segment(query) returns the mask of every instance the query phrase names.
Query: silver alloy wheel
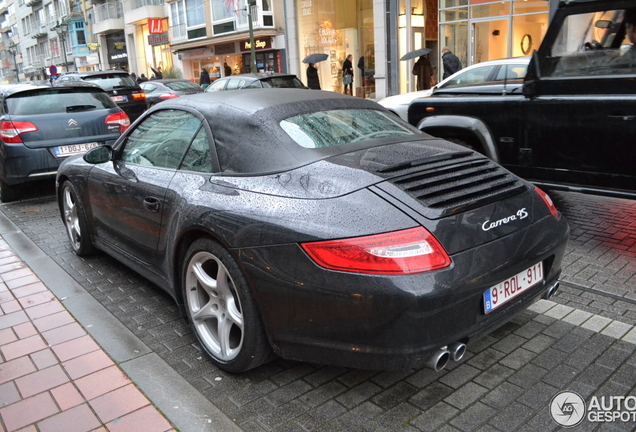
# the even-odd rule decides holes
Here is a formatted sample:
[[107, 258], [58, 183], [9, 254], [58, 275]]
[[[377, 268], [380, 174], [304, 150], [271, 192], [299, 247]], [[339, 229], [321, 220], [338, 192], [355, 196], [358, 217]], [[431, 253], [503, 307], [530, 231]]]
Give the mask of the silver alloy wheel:
[[209, 352], [218, 360], [225, 362], [235, 359], [240, 353], [244, 338], [244, 324], [241, 306], [235, 285], [224, 264], [214, 255], [206, 251], [196, 252], [188, 264], [185, 277], [186, 289], [186, 302], [193, 325], [201, 341]]
[[81, 232], [77, 208], [77, 204], [73, 195], [70, 187], [66, 186], [63, 192], [63, 204], [64, 220], [66, 228], [74, 249], [79, 250], [81, 243]]

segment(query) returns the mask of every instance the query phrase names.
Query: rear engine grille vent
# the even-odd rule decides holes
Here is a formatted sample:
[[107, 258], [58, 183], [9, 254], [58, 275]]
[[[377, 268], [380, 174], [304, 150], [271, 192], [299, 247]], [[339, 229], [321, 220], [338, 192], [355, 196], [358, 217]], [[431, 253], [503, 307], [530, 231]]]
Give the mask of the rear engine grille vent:
[[518, 194], [528, 190], [527, 186], [515, 176], [489, 159], [479, 154], [471, 152], [459, 152], [396, 165], [379, 170], [377, 173], [404, 191], [424, 205], [423, 213], [427, 218], [436, 219], [486, 205]]

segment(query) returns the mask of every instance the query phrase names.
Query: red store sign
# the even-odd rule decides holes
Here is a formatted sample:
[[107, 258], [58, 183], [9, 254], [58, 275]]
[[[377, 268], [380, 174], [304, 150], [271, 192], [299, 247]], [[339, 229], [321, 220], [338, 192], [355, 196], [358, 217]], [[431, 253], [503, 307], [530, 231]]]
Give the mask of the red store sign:
[[152, 34], [160, 34], [164, 33], [163, 24], [163, 20], [161, 19], [154, 19], [150, 18], [149, 20], [148, 18], [148, 23], [149, 33]]

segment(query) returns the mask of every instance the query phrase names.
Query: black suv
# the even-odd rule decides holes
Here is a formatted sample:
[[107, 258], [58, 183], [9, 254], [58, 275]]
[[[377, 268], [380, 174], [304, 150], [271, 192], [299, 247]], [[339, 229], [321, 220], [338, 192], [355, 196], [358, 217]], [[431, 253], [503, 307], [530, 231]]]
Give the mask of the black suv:
[[139, 85], [127, 72], [119, 70], [108, 70], [106, 71], [98, 71], [66, 74], [58, 78], [57, 82], [61, 83], [77, 81], [87, 81], [96, 84], [105, 90], [117, 104], [128, 116], [133, 123], [148, 107], [145, 94]]
[[54, 179], [59, 165], [68, 156], [81, 153], [98, 145], [112, 144], [130, 124], [128, 116], [115, 104], [104, 90], [95, 85], [87, 83], [70, 83], [66, 85], [55, 86], [9, 85], [0, 86], [0, 200], [7, 202], [20, 198], [20, 184], [43, 179]]
[[632, 0], [572, 0], [561, 2], [538, 51], [533, 54], [523, 85], [508, 83], [497, 93], [477, 87], [451, 92], [437, 91], [430, 97], [415, 100], [409, 107], [408, 121], [427, 133], [464, 144], [480, 151], [519, 175], [547, 188], [563, 189], [632, 198], [636, 197], [636, 49], [633, 45], [634, 26], [628, 24], [630, 15], [636, 13], [636, 2]]

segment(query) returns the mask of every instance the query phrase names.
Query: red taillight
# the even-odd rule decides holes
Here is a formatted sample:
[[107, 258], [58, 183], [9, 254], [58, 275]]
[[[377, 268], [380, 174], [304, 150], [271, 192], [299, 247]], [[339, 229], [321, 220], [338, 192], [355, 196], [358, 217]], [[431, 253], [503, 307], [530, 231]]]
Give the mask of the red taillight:
[[27, 121], [4, 121], [0, 123], [0, 138], [3, 142], [8, 143], [22, 143], [22, 140], [20, 136], [23, 133], [37, 131], [38, 127], [31, 122]]
[[169, 99], [176, 98], [179, 96], [173, 93], [164, 93], [159, 96], [162, 99]]
[[111, 125], [120, 125], [120, 132], [123, 133], [130, 125], [130, 120], [128, 116], [123, 112], [116, 112], [118, 113], [109, 114], [106, 118], [105, 123]]
[[142, 101], [146, 99], [146, 97], [145, 93], [134, 93], [132, 94], [133, 100], [139, 101]]
[[316, 263], [323, 267], [330, 269], [351, 272], [382, 274], [403, 274], [420, 272], [438, 269], [448, 266], [451, 262], [450, 258], [439, 242], [424, 227], [419, 227], [401, 231], [355, 238], [307, 243], [301, 243], [302, 247]]
[[553, 217], [557, 218], [558, 216], [558, 212], [553, 202], [549, 196], [542, 190], [538, 187], [535, 186], [535, 190], [538, 194], [541, 197], [548, 207]]

